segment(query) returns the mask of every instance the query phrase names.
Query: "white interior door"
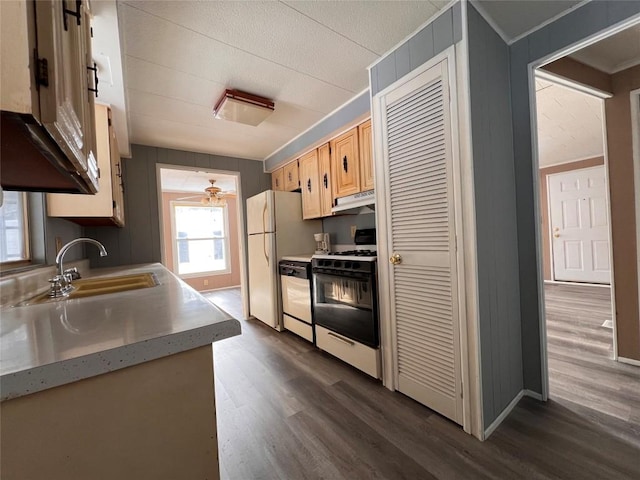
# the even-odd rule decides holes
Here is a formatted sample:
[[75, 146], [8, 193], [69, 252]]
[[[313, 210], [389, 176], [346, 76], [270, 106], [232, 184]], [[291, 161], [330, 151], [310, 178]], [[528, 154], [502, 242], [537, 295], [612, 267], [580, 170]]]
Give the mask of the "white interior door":
[[462, 423], [462, 410], [456, 261], [452, 149], [448, 65], [446, 60], [380, 97], [374, 115], [374, 122], [382, 122], [383, 172], [388, 199], [386, 209], [388, 251], [394, 255], [389, 277], [392, 329], [395, 335], [395, 382], [398, 390], [458, 423]]
[[609, 217], [606, 190], [605, 166], [593, 167], [555, 174], [548, 176], [548, 190], [550, 211], [554, 276], [555, 280], [609, 284], [611, 274], [609, 232]]

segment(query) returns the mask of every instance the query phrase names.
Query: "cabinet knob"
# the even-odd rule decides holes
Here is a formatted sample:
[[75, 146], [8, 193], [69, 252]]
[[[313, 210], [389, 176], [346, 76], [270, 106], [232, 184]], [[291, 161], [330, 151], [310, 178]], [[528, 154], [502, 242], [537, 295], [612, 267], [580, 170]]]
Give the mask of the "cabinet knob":
[[307, 184], [307, 188], [309, 193], [311, 193], [312, 189], [311, 185], [311, 181], [312, 180], [308, 179]]
[[324, 186], [326, 190], [328, 187], [328, 178], [327, 173], [324, 173], [323, 180]]

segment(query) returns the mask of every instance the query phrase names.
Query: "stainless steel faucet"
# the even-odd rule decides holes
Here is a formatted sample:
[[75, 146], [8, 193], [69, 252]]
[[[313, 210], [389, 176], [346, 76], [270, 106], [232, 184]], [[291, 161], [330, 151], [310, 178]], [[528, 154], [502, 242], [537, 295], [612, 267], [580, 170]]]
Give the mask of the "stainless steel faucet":
[[56, 259], [57, 274], [54, 278], [49, 280], [51, 284], [49, 294], [50, 297], [68, 296], [73, 289], [72, 281], [81, 278], [77, 268], [64, 270], [63, 265], [63, 258], [67, 251], [73, 246], [79, 243], [84, 242], [95, 244], [99, 249], [99, 253], [101, 257], [107, 256], [107, 252], [103, 244], [96, 240], [82, 237], [73, 240], [64, 245], [57, 254]]

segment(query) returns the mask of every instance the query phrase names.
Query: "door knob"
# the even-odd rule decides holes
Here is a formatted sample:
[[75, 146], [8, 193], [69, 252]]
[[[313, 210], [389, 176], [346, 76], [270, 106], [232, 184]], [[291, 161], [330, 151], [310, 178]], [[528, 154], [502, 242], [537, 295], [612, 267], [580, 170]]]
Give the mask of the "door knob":
[[396, 265], [400, 264], [402, 261], [402, 257], [398, 254], [396, 253], [392, 255], [389, 260], [391, 264]]
[[556, 232], [556, 233], [553, 234], [554, 238], [556, 238], [560, 237], [560, 234]]

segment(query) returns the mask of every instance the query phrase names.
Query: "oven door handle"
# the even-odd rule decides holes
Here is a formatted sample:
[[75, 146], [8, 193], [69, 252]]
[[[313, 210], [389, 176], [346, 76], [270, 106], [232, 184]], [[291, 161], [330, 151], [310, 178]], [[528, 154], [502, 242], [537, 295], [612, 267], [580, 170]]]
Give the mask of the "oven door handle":
[[373, 280], [374, 277], [373, 274], [369, 275], [365, 274], [358, 275], [350, 274], [344, 275], [340, 273], [336, 272], [330, 272], [322, 270], [318, 270], [314, 269], [312, 272], [314, 276], [320, 275], [324, 275], [338, 279], [343, 280], [347, 279], [352, 280], [368, 282]]
[[335, 339], [351, 346], [354, 346], [355, 344], [354, 342], [336, 334], [328, 330], [327, 335]]

